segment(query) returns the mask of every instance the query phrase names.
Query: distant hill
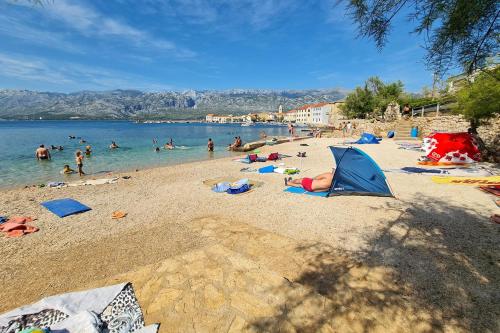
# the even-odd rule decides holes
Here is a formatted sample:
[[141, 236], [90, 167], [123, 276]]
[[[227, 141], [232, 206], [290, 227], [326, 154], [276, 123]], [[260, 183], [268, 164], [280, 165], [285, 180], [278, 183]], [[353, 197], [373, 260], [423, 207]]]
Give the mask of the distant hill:
[[0, 93], [0, 119], [37, 119], [41, 117], [45, 119], [68, 119], [72, 117], [78, 117], [85, 119], [201, 119], [208, 113], [217, 113], [238, 115], [252, 112], [277, 111], [280, 104], [286, 110], [310, 103], [334, 101], [344, 97], [345, 93], [338, 89], [274, 91], [270, 90], [239, 90], [215, 91], [196, 91], [192, 90], [182, 92], [170, 91], [150, 93], [133, 90], [117, 90], [101, 92], [85, 91], [65, 94], [57, 93], [2, 89]]

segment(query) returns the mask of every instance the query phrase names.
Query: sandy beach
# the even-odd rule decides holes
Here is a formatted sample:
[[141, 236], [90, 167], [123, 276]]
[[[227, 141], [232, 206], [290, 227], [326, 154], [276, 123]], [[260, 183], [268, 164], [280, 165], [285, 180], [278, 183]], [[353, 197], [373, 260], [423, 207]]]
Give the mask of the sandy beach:
[[[226, 158], [119, 174], [117, 184], [60, 188], [21, 188], [0, 191], [0, 215], [21, 215], [35, 217], [39, 232], [16, 239], [0, 237], [0, 276], [3, 286], [0, 291], [0, 313], [49, 295], [132, 280], [147, 323], [161, 322], [160, 332], [294, 331], [371, 332], [494, 332], [500, 330], [500, 228], [488, 218], [499, 210], [490, 196], [473, 186], [435, 184], [430, 176], [387, 172], [386, 176], [396, 198], [349, 196], [326, 198], [284, 193], [283, 175], [244, 173], [239, 169], [250, 166]], [[293, 156], [278, 162], [302, 170], [301, 177], [330, 171], [334, 164], [328, 145], [339, 143], [338, 139], [320, 138], [263, 147], [261, 156], [275, 151]], [[415, 165], [420, 153], [399, 149], [392, 140], [383, 140], [381, 144], [359, 146], [385, 170]], [[234, 196], [214, 193], [202, 181], [220, 177], [248, 178], [263, 182], [262, 186], [244, 194]], [[91, 211], [61, 219], [40, 206], [41, 202], [59, 198], [73, 198], [91, 207]], [[127, 217], [114, 221], [110, 215], [116, 210], [127, 211]], [[201, 275], [176, 281], [172, 279], [198, 270]], [[298, 151], [307, 151], [307, 158], [294, 157]], [[207, 269], [220, 270], [220, 274], [207, 274]], [[241, 278], [245, 286], [233, 283]]]

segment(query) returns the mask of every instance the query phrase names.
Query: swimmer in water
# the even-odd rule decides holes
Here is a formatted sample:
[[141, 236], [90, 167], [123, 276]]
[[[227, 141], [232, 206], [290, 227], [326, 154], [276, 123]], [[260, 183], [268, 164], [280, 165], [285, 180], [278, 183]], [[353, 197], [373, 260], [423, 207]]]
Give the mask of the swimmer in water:
[[155, 147], [155, 152], [160, 152], [160, 148], [159, 147]]
[[120, 147], [114, 142], [116, 141], [112, 141], [111, 145], [108, 147], [111, 149], [115, 149]]
[[39, 160], [50, 160], [51, 158], [51, 156], [49, 151], [42, 143], [36, 151], [35, 155], [38, 161]]
[[85, 148], [85, 155], [90, 156], [92, 152], [90, 144], [89, 146], [88, 144]]
[[63, 174], [72, 174], [76, 172], [72, 169], [71, 169], [69, 165], [64, 165], [63, 168], [64, 169], [60, 172]]
[[209, 152], [213, 152], [214, 150], [214, 143], [210, 137], [207, 144], [207, 148]]
[[173, 141], [173, 140], [174, 139], [170, 138], [169, 142], [164, 145], [164, 148], [167, 149], [171, 150], [175, 148]]

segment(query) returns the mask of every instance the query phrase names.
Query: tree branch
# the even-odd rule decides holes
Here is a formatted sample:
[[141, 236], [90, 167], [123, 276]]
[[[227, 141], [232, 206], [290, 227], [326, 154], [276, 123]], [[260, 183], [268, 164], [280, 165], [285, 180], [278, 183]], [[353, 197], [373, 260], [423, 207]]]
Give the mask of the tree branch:
[[488, 36], [492, 31], [496, 21], [500, 13], [500, 10], [498, 10], [490, 25], [488, 29], [482, 38], [480, 42], [472, 60], [469, 66], [468, 73], [472, 73], [476, 63], [479, 52], [486, 39]]

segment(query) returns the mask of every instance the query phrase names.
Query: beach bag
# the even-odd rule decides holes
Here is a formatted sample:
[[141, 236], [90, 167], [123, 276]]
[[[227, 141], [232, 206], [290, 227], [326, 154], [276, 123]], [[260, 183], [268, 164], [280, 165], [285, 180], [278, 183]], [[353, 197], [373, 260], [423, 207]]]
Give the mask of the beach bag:
[[251, 154], [247, 156], [249, 157], [247, 158], [251, 161], [249, 162], [256, 162], [258, 157], [258, 155], [256, 154]]
[[241, 187], [237, 188], [232, 188], [230, 187], [226, 192], [229, 194], [238, 194], [246, 192], [250, 190], [250, 185], [248, 184], [243, 184]]
[[268, 160], [274, 161], [272, 160], [277, 160], [279, 159], [279, 155], [276, 151], [276, 153], [272, 153], [268, 156]]

